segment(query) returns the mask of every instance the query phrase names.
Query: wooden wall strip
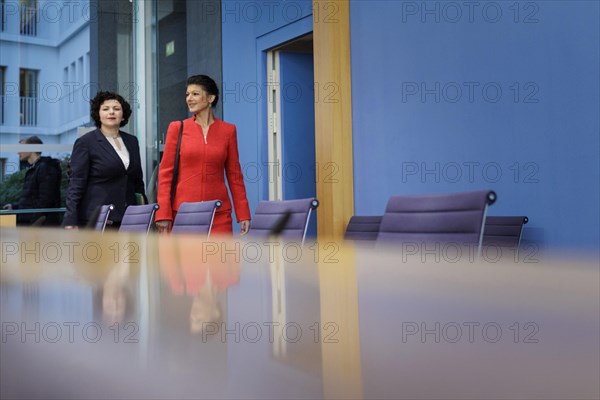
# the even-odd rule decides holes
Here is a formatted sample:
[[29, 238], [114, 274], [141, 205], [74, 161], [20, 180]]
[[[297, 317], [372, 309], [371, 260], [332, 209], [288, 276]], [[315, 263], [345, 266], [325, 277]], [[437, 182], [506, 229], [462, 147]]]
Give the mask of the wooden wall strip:
[[342, 239], [347, 222], [354, 212], [352, 142], [352, 107], [351, 84], [350, 49], [349, 0], [315, 0], [313, 5], [314, 63], [314, 79], [318, 89], [315, 93], [315, 120], [317, 179], [316, 191], [320, 204], [317, 212], [318, 218], [318, 240]]

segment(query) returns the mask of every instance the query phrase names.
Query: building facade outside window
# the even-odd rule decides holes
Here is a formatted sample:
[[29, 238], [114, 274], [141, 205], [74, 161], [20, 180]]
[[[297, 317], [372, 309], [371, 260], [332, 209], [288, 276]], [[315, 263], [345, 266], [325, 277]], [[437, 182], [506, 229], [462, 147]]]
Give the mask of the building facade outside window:
[[37, 0], [19, 0], [20, 20], [20, 34], [33, 37], [37, 36], [38, 30], [38, 4]]
[[[2, 22], [0, 37], [0, 60], [3, 98], [0, 119], [0, 158], [6, 159], [5, 170], [7, 175], [18, 170], [19, 140], [35, 134], [43, 139], [45, 155], [60, 158], [68, 157], [75, 139], [93, 126], [89, 113], [89, 101], [99, 89], [119, 92], [133, 106], [133, 115], [123, 130], [138, 137], [140, 141], [145, 182], [150, 186], [160, 160], [162, 147], [169, 122], [189, 117], [185, 101], [185, 83], [188, 76], [196, 74], [208, 74], [222, 85], [220, 0], [82, 0], [75, 2], [67, 0], [1, 0]], [[211, 18], [202, 17], [210, 2]], [[221, 104], [215, 114], [222, 118]]]
[[20, 126], [37, 126], [38, 87], [38, 71], [27, 69], [20, 69], [19, 79], [20, 115]]
[[0, 125], [4, 124], [4, 114], [5, 94], [5, 68], [4, 66], [0, 66]]
[[[89, 71], [90, 37], [90, 1], [11, 0], [1, 0], [2, 28], [0, 35], [0, 64], [2, 101], [0, 105], [0, 157], [6, 161], [2, 176], [19, 170], [18, 152], [20, 140], [35, 135], [41, 138], [44, 143], [41, 151], [46, 155], [61, 159], [69, 156], [79, 128], [90, 125], [89, 109], [90, 77]], [[63, 76], [63, 67], [73, 65], [76, 75], [69, 77]]]

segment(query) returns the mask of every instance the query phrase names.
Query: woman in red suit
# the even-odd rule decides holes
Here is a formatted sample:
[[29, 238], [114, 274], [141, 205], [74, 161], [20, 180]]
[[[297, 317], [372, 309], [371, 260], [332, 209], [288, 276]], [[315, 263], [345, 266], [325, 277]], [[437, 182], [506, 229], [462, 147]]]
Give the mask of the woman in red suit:
[[173, 122], [169, 125], [163, 157], [160, 165], [158, 179], [158, 202], [160, 207], [156, 215], [156, 222], [159, 232], [170, 232], [174, 218], [181, 203], [214, 200], [221, 200], [223, 204], [216, 212], [211, 233], [232, 234], [231, 202], [228, 194], [223, 171], [226, 174], [237, 220], [240, 224], [240, 231], [243, 236], [250, 228], [250, 213], [239, 158], [235, 125], [229, 124], [214, 117], [212, 109], [218, 103], [219, 91], [215, 81], [205, 75], [195, 75], [187, 79], [186, 101], [192, 117], [183, 121], [183, 132], [180, 150], [178, 180], [173, 204], [171, 204], [171, 189], [177, 144], [181, 125], [179, 121]]

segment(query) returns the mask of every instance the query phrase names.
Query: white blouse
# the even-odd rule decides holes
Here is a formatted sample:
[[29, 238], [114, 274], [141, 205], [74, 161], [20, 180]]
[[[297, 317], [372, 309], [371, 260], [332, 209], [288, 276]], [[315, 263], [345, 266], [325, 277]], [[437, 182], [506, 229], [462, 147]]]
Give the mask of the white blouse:
[[120, 136], [116, 137], [107, 137], [108, 141], [113, 147], [121, 159], [126, 169], [129, 167], [130, 157], [127, 149], [121, 137]]

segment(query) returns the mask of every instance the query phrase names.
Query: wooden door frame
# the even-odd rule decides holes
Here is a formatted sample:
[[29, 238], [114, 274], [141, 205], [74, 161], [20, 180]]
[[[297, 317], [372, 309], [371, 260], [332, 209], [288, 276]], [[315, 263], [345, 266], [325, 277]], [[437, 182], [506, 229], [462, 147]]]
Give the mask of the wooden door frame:
[[354, 212], [352, 127], [352, 100], [351, 89], [349, 0], [314, 0], [313, 7], [314, 77], [315, 81], [315, 136], [317, 182], [316, 187], [317, 197], [320, 202], [317, 214], [318, 240], [342, 240], [347, 223]]

